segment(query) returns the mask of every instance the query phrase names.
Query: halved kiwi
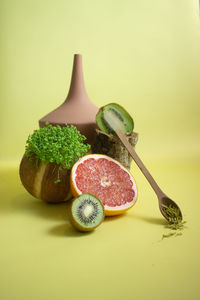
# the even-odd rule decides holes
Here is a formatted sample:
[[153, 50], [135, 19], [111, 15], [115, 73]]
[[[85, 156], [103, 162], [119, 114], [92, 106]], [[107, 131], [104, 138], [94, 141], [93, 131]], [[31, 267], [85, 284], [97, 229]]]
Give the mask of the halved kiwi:
[[120, 130], [125, 134], [129, 134], [133, 131], [134, 125], [133, 119], [132, 118], [129, 114], [123, 107], [116, 103], [110, 103], [100, 108], [96, 116], [96, 122], [100, 130], [104, 132], [112, 135], [116, 135], [114, 130]]
[[94, 195], [87, 193], [81, 195], [73, 200], [69, 209], [69, 218], [71, 222], [71, 223], [77, 230], [82, 231], [91, 231], [95, 229], [96, 227], [100, 225], [104, 218], [104, 207], [100, 200], [96, 197]]

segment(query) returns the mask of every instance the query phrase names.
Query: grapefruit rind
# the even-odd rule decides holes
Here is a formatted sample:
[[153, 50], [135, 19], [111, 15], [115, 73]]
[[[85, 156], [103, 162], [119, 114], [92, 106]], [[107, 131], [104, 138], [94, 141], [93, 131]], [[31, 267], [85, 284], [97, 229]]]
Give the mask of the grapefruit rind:
[[136, 203], [137, 197], [138, 196], [136, 183], [133, 177], [123, 165], [114, 159], [106, 155], [100, 154], [88, 154], [79, 159], [73, 166], [71, 172], [70, 179], [71, 187], [71, 191], [74, 197], [76, 197], [84, 193], [77, 187], [75, 179], [76, 177], [76, 170], [78, 166], [86, 160], [90, 158], [92, 158], [97, 160], [100, 158], [104, 158], [110, 161], [112, 161], [119, 165], [119, 166], [129, 174], [129, 177], [133, 185], [133, 189], [135, 193], [133, 198], [132, 201], [122, 205], [113, 207], [104, 204], [105, 216], [112, 216], [121, 214], [125, 212], [129, 209]]

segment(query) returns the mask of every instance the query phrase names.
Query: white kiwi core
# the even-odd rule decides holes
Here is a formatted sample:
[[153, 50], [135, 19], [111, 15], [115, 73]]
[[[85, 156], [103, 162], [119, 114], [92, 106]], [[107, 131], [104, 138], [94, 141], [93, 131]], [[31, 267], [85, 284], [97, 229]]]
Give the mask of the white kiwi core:
[[125, 129], [123, 123], [116, 115], [112, 110], [106, 110], [108, 111], [104, 111], [103, 114], [104, 119], [108, 124], [114, 131], [119, 130], [123, 132], [125, 131]]
[[94, 207], [92, 205], [89, 205], [85, 206], [85, 207], [83, 211], [84, 216], [87, 218], [91, 215], [92, 215], [94, 211]]

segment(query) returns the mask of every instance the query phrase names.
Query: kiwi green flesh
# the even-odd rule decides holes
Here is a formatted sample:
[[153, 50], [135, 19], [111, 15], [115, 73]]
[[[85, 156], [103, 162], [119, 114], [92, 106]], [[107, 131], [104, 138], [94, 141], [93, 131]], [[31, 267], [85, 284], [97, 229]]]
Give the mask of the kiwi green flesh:
[[97, 122], [98, 127], [103, 131], [112, 135], [115, 135], [115, 131], [118, 130], [122, 131], [125, 134], [129, 134], [133, 131], [134, 125], [133, 119], [132, 118], [126, 110], [121, 106], [116, 103], [111, 103], [101, 108], [97, 114], [96, 120]]
[[76, 228], [76, 224], [78, 229], [83, 231], [87, 231], [92, 230], [98, 226], [103, 221], [104, 217], [104, 208], [100, 200], [96, 197], [90, 194], [86, 193], [85, 193], [73, 200], [72, 206], [71, 209], [71, 216], [73, 220], [73, 224], [74, 224]]
[[96, 116], [96, 122], [100, 130], [108, 134], [111, 134], [109, 133], [113, 130], [110, 128], [109, 129], [104, 119], [103, 118], [103, 106], [98, 112]]

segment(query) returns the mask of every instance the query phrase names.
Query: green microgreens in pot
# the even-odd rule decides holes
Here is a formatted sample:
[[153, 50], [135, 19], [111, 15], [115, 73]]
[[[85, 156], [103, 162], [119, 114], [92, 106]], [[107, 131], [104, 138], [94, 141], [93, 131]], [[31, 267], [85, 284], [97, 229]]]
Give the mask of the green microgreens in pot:
[[[64, 127], [54, 126], [46, 122], [46, 127], [41, 128], [37, 130], [34, 130], [33, 134], [29, 136], [26, 142], [25, 152], [25, 156], [32, 160], [33, 156], [39, 160], [44, 163], [55, 163], [60, 165], [60, 170], [65, 169], [70, 169], [77, 160], [81, 157], [88, 153], [90, 146], [89, 144], [85, 144], [86, 137], [79, 132], [75, 126], [66, 124]], [[57, 179], [55, 183], [60, 182], [59, 173]]]

